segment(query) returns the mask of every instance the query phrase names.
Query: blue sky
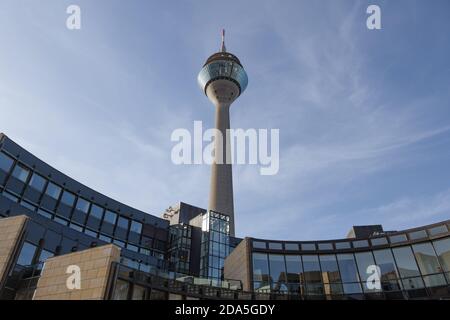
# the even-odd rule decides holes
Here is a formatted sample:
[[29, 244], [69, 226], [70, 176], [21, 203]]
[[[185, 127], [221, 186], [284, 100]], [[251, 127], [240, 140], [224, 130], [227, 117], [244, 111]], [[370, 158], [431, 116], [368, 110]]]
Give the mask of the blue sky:
[[[79, 181], [115, 199], [157, 216], [172, 204], [182, 201], [203, 207], [207, 206], [210, 168], [206, 165], [178, 166], [172, 164], [170, 133], [177, 128], [192, 128], [194, 120], [203, 120], [205, 126], [212, 126], [214, 110], [197, 85], [196, 77], [206, 58], [219, 49], [221, 27], [227, 30], [227, 50], [239, 56], [249, 76], [249, 88], [231, 108], [232, 128], [280, 128], [280, 172], [274, 176], [261, 176], [257, 166], [234, 166], [236, 228], [238, 236], [298, 240], [340, 238], [354, 225], [382, 223], [386, 229], [401, 229], [439, 221], [450, 218], [450, 2], [446, 0], [352, 1], [189, 1], [48, 0], [43, 1], [3, 0], [0, 4], [0, 130], [46, 162]], [[71, 3], [81, 6], [82, 30], [70, 31], [65, 27], [66, 9]], [[377, 3], [382, 9], [382, 30], [371, 31], [366, 28], [366, 7]]]

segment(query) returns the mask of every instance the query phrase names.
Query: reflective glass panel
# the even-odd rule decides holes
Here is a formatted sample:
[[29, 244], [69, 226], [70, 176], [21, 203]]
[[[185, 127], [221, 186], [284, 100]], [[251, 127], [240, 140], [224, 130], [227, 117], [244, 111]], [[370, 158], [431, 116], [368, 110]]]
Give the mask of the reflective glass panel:
[[432, 243], [424, 243], [420, 244], [416, 244], [412, 246], [415, 256], [421, 272], [424, 275], [442, 272], [438, 259], [431, 244]]
[[64, 191], [61, 200], [61, 202], [70, 207], [72, 207], [74, 205], [75, 199], [75, 195], [67, 191]]
[[285, 258], [286, 262], [287, 280], [290, 283], [298, 283], [301, 281], [300, 278], [302, 271], [302, 266], [301, 257], [298, 255], [286, 255]]
[[32, 177], [29, 184], [32, 188], [40, 192], [42, 192], [45, 186], [46, 181], [43, 177], [36, 173], [33, 173]]
[[418, 276], [420, 275], [420, 273], [417, 265], [411, 248], [408, 246], [406, 247], [394, 248], [393, 251], [399, 272], [402, 278]]
[[284, 255], [269, 254], [269, 264], [270, 272], [272, 283], [279, 282], [285, 282], [286, 271], [285, 266]]
[[78, 198], [76, 206], [76, 209], [82, 212], [86, 213], [88, 212], [90, 203], [82, 198]]
[[9, 172], [13, 164], [13, 159], [2, 152], [0, 152], [0, 169], [1, 169], [6, 172]]
[[105, 213], [104, 220], [105, 221], [114, 225], [116, 222], [117, 218], [117, 214], [111, 211], [107, 210]]
[[341, 280], [338, 266], [337, 261], [335, 255], [329, 254], [331, 255], [320, 255], [320, 262], [322, 273], [323, 282], [325, 283], [340, 282]]
[[61, 192], [61, 188], [58, 186], [50, 182], [49, 182], [47, 186], [46, 194], [55, 199], [59, 199], [60, 194]]
[[374, 250], [373, 252], [375, 259], [376, 264], [380, 267], [381, 275], [381, 280], [383, 281], [387, 281], [391, 280], [396, 279], [398, 278], [398, 274], [394, 258], [390, 249], [386, 249], [382, 250]]
[[253, 277], [255, 281], [262, 281], [268, 283], [269, 283], [269, 274], [268, 259], [267, 254], [257, 253], [253, 253]]
[[434, 247], [439, 258], [439, 260], [445, 272], [450, 272], [450, 238], [434, 241], [433, 242]]
[[20, 165], [16, 165], [13, 171], [12, 175], [19, 180], [23, 182], [26, 182], [28, 178], [30, 171], [24, 167]]
[[355, 260], [354, 259], [353, 254], [338, 254], [337, 257], [339, 266], [341, 273], [341, 278], [343, 282], [357, 282], [359, 281], [358, 272]]

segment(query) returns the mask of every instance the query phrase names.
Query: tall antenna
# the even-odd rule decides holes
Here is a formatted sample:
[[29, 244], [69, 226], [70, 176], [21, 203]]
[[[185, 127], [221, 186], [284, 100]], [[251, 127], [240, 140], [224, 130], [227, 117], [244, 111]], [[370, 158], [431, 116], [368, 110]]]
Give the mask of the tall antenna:
[[222, 29], [222, 39], [221, 50], [222, 52], [226, 52], [225, 41], [225, 29]]

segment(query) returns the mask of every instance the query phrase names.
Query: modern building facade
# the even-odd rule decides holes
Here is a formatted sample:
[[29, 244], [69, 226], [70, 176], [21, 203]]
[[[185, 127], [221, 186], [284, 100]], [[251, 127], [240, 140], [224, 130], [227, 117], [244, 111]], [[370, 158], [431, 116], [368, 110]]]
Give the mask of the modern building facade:
[[[280, 241], [249, 238], [239, 239], [228, 235], [229, 216], [182, 203], [170, 208], [159, 218], [137, 210], [113, 200], [77, 182], [46, 164], [2, 134], [0, 144], [0, 298], [5, 299], [441, 299], [450, 297], [450, 220], [405, 231], [385, 232], [381, 226], [358, 226], [353, 228], [347, 238], [327, 241]], [[81, 267], [81, 289], [68, 289], [65, 282], [67, 268], [74, 264]], [[381, 289], [369, 289], [367, 268], [371, 265], [379, 266], [381, 274]]]
[[[230, 127], [229, 112], [230, 104], [246, 89], [248, 78], [238, 58], [226, 50], [222, 40], [222, 50], [208, 58], [198, 77], [199, 85], [216, 107], [216, 128], [227, 139], [216, 154], [212, 169], [210, 198], [208, 210], [181, 202], [169, 208], [159, 217], [135, 209], [108, 197], [78, 182], [48, 165], [4, 135], [0, 133], [0, 299], [36, 300], [59, 299], [77, 300], [132, 299], [142, 300], [189, 299], [231, 299], [246, 300], [263, 299], [326, 300], [359, 299], [450, 299], [450, 220], [405, 231], [384, 231], [381, 225], [353, 227], [346, 238], [326, 241], [283, 241], [235, 237], [232, 177], [228, 131]], [[374, 266], [380, 281], [373, 283]]]

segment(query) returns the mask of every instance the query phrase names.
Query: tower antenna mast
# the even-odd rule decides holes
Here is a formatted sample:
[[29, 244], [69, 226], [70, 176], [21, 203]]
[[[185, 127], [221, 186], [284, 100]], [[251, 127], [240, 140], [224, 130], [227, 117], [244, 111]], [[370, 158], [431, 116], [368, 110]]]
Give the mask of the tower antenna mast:
[[225, 41], [225, 29], [222, 29], [222, 39], [221, 50], [222, 52], [226, 52]]

